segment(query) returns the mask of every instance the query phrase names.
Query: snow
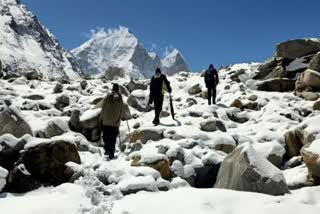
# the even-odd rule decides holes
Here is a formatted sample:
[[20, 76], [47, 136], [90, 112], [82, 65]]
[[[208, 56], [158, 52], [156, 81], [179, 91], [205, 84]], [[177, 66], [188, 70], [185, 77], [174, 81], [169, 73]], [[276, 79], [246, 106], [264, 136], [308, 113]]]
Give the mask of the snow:
[[96, 117], [101, 113], [101, 108], [96, 108], [98, 109], [91, 109], [83, 113], [80, 118], [80, 121], [86, 121]]
[[0, 193], [1, 191], [6, 184], [6, 178], [8, 175], [8, 171], [0, 166]]
[[117, 214], [129, 213], [132, 214], [149, 214], [151, 209], [153, 214], [161, 214], [165, 213], [169, 214], [182, 213], [189, 214], [193, 213], [210, 214], [214, 213], [219, 214], [236, 214], [241, 213], [252, 214], [256, 214], [257, 212], [266, 214], [269, 213], [279, 214], [286, 213], [299, 214], [304, 213], [317, 214], [320, 204], [317, 198], [320, 197], [320, 187], [315, 187], [313, 188], [307, 188], [302, 191], [297, 191], [290, 195], [278, 197], [269, 196], [267, 195], [218, 189], [208, 189], [198, 190], [190, 188], [181, 188], [167, 192], [153, 193], [143, 193], [136, 195], [130, 195], [115, 203], [112, 213]]
[[306, 151], [313, 153], [311, 154], [315, 154], [319, 156], [320, 156], [320, 139], [313, 141], [309, 147], [305, 149], [307, 150]]
[[294, 186], [304, 184], [307, 180], [308, 174], [308, 169], [305, 164], [302, 165], [294, 168], [288, 169], [283, 171], [284, 176], [289, 187], [290, 186]]
[[306, 60], [303, 58], [300, 58], [296, 59], [292, 62], [286, 67], [286, 71], [295, 71], [300, 69], [304, 69], [308, 67], [308, 64], [304, 63], [302, 63]]
[[285, 181], [285, 179], [281, 171], [272, 164], [266, 159], [265, 158], [260, 156], [249, 143], [244, 144], [239, 146], [242, 147], [242, 153], [246, 153], [248, 156], [249, 161], [250, 163], [254, 168], [261, 176], [266, 178], [270, 178], [276, 182]]
[[138, 176], [140, 177], [135, 177], [122, 181], [121, 181], [117, 184], [121, 191], [126, 191], [143, 189], [151, 191], [156, 191], [157, 189], [156, 183], [153, 177], [149, 176]]

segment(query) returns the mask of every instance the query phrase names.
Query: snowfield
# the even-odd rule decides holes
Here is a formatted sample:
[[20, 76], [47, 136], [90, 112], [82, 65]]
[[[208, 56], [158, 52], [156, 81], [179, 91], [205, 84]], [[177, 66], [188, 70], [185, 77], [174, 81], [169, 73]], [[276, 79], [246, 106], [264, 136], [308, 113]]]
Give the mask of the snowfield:
[[[112, 82], [98, 79], [88, 80], [88, 86], [83, 90], [77, 81], [64, 85], [62, 93], [52, 93], [57, 82], [29, 80], [22, 77], [10, 82], [0, 79], [0, 109], [7, 109], [6, 100], [10, 100], [12, 106], [30, 126], [35, 137], [26, 135], [18, 139], [9, 134], [0, 136], [0, 140], [8, 142], [13, 149], [22, 138], [27, 141], [24, 150], [54, 140], [63, 140], [85, 149], [79, 151], [81, 164], [70, 162], [66, 164], [77, 174], [70, 183], [63, 184], [57, 187], [44, 187], [22, 195], [6, 193], [0, 193], [0, 209], [3, 214], [15, 213], [20, 214], [39, 213], [89, 213], [93, 214], [114, 213], [124, 214], [163, 213], [250, 213], [318, 213], [320, 202], [320, 187], [305, 187], [282, 196], [274, 196], [257, 193], [210, 188], [198, 189], [190, 187], [198, 182], [195, 175], [208, 166], [218, 166], [235, 147], [242, 146], [249, 155], [249, 162], [258, 173], [267, 177], [272, 177], [274, 181], [284, 181], [291, 187], [303, 187], [308, 178], [308, 169], [305, 164], [299, 164], [299, 157], [293, 158], [291, 162], [297, 161], [298, 165], [294, 167], [284, 167], [290, 164], [283, 161], [286, 150], [285, 133], [298, 127], [302, 127], [316, 138], [309, 150], [319, 155], [320, 123], [319, 112], [311, 110], [314, 102], [297, 97], [291, 92], [269, 92], [257, 91], [254, 86], [258, 82], [251, 79], [255, 73], [258, 64], [239, 64], [220, 70], [220, 83], [217, 88], [217, 105], [208, 106], [205, 96], [205, 85], [200, 74], [183, 72], [169, 77], [173, 90], [172, 95], [177, 119], [173, 121], [170, 114], [164, 114], [158, 127], [154, 127], [152, 123], [154, 112], [140, 111], [130, 106], [131, 114], [136, 116], [128, 122], [130, 128], [129, 132], [126, 122], [122, 122], [120, 128], [120, 138], [123, 149], [117, 148], [117, 159], [108, 162], [102, 155], [101, 142], [89, 142], [83, 134], [71, 130], [68, 125], [70, 113], [76, 109], [80, 112], [79, 121], [90, 124], [100, 111], [95, 104], [109, 92]], [[53, 122], [64, 132], [49, 139], [38, 137]], [[135, 97], [143, 102], [147, 99], [150, 91], [138, 89], [127, 96], [123, 95], [124, 101], [130, 103], [129, 95]], [[68, 96], [70, 103], [62, 109], [56, 109], [57, 97]], [[239, 98], [244, 106], [254, 101], [256, 108], [245, 108], [241, 110], [232, 105]], [[241, 82], [231, 81], [230, 74], [241, 69], [246, 71], [240, 75]], [[163, 111], [169, 113], [169, 95], [166, 93]], [[190, 88], [198, 84], [201, 92], [190, 96]], [[8, 173], [0, 168], [0, 188]], [[36, 100], [28, 99], [26, 95], [41, 95], [44, 99]], [[122, 78], [113, 81], [122, 85], [130, 81]], [[139, 138], [139, 134], [131, 135], [135, 131], [144, 133], [145, 138]], [[154, 163], [160, 163], [161, 170], [152, 167]], [[169, 179], [163, 179], [171, 171], [175, 176], [168, 175]], [[137, 135], [139, 139], [136, 143], [131, 142]], [[0, 145], [0, 151], [5, 148]], [[22, 165], [20, 170], [26, 169]]]

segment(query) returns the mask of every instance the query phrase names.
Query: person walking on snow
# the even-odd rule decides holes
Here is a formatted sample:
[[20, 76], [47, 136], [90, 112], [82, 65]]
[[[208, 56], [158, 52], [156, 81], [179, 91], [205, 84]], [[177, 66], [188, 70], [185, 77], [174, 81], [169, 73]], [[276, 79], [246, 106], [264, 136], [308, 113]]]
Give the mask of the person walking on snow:
[[205, 82], [208, 92], [208, 104], [211, 105], [211, 96], [212, 98], [212, 103], [215, 104], [216, 102], [216, 86], [218, 85], [219, 81], [218, 73], [217, 71], [212, 64], [210, 64], [208, 69], [205, 72], [204, 78]]
[[153, 121], [153, 125], [157, 125], [160, 123], [160, 119], [159, 119], [163, 104], [165, 88], [170, 94], [172, 91], [170, 84], [170, 83], [167, 79], [166, 75], [162, 74], [160, 69], [158, 67], [155, 72], [155, 74], [151, 79], [150, 87], [150, 91], [149, 104], [151, 104], [154, 102], [155, 113], [155, 117]]
[[102, 126], [103, 134], [104, 147], [105, 151], [105, 155], [108, 155], [110, 160], [114, 158], [116, 139], [119, 133], [119, 128], [121, 121], [122, 118], [124, 105], [122, 97], [120, 93], [119, 92], [119, 86], [118, 84], [114, 84], [112, 90], [113, 91], [104, 98], [101, 113]]

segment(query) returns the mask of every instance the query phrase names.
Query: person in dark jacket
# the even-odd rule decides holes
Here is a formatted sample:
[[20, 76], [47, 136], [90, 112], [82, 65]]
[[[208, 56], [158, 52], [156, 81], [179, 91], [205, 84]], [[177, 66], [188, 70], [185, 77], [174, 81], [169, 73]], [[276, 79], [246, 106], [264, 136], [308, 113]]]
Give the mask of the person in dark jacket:
[[116, 139], [119, 133], [119, 128], [121, 121], [122, 118], [124, 105], [121, 94], [119, 92], [119, 85], [114, 83], [113, 87], [112, 92], [109, 94], [104, 98], [101, 112], [101, 116], [103, 133], [103, 139], [104, 143], [105, 155], [109, 155], [109, 159], [113, 159], [114, 158]]
[[161, 73], [161, 71], [158, 67], [155, 72], [155, 74], [151, 79], [150, 87], [150, 91], [149, 104], [151, 104], [154, 102], [155, 113], [155, 117], [153, 121], [153, 125], [157, 125], [160, 123], [160, 119], [159, 119], [163, 104], [164, 97], [164, 93], [166, 89], [170, 94], [172, 91], [170, 84], [170, 83], [165, 75]]
[[204, 78], [206, 86], [208, 90], [208, 104], [211, 105], [211, 97], [212, 99], [212, 103], [215, 104], [216, 102], [216, 86], [218, 85], [219, 81], [218, 73], [217, 71], [212, 64], [210, 64], [208, 69], [205, 72]]

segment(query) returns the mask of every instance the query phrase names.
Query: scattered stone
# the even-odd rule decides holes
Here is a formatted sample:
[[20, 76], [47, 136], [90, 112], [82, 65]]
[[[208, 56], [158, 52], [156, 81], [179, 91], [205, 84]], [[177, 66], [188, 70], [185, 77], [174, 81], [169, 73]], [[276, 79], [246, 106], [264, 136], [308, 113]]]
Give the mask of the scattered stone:
[[71, 115], [68, 125], [69, 125], [70, 130], [77, 132], [79, 132], [81, 130], [80, 123], [80, 111], [78, 110], [74, 110]]
[[30, 126], [29, 125], [23, 118], [18, 111], [10, 108], [8, 108], [1, 112], [0, 113], [0, 136], [4, 134], [11, 134], [16, 137], [19, 138], [26, 134], [33, 136], [33, 133]]
[[131, 144], [131, 145], [130, 153], [137, 152], [135, 151], [140, 151], [141, 150], [143, 146], [141, 142], [137, 141], [137, 142]]
[[305, 99], [310, 101], [314, 101], [318, 99], [319, 99], [320, 95], [319, 97], [319, 94], [312, 92], [308, 91], [304, 91], [299, 95]]
[[257, 95], [252, 95], [247, 99], [254, 102], [255, 101], [258, 99]]
[[138, 129], [129, 134], [129, 141], [131, 142], [135, 142], [139, 140], [144, 144], [148, 141], [150, 140], [154, 141], [158, 141], [162, 139], [163, 139], [163, 132], [162, 130], [152, 129]]
[[138, 122], [136, 122], [133, 126], [134, 129], [136, 129], [140, 128], [140, 123]]
[[195, 95], [201, 93], [202, 91], [201, 86], [200, 88], [200, 84], [197, 84], [188, 89], [188, 93], [191, 95]]
[[264, 158], [260, 156], [257, 153], [249, 143], [240, 146], [227, 156], [223, 161], [220, 168], [215, 186], [215, 188], [221, 188], [242, 191], [256, 192], [261, 193], [273, 195], [283, 195], [290, 192], [284, 178], [284, 177], [281, 171]]
[[165, 118], [170, 116], [170, 113], [166, 111], [162, 111], [160, 114], [161, 119], [162, 118]]
[[230, 107], [235, 107], [241, 110], [243, 109], [243, 105], [241, 101], [242, 100], [237, 99], [233, 101], [230, 105]]
[[63, 85], [61, 83], [57, 83], [53, 90], [54, 93], [62, 93], [63, 89]]
[[41, 131], [38, 133], [40, 138], [45, 138], [49, 139], [53, 137], [61, 135], [68, 131], [68, 130], [65, 129], [65, 127], [61, 127], [61, 123], [57, 123], [56, 121], [51, 121], [43, 131]]
[[320, 100], [318, 101], [316, 101], [313, 106], [313, 110], [316, 111], [320, 111]]
[[303, 147], [301, 150], [301, 154], [304, 162], [308, 168], [309, 174], [310, 177], [315, 178], [318, 180], [320, 179], [320, 155], [316, 152], [315, 152], [311, 149], [313, 145], [311, 144], [315, 144], [319, 145], [320, 144], [320, 140], [317, 140], [304, 146]]
[[210, 119], [205, 121], [204, 121], [200, 123], [201, 130], [203, 131], [210, 132], [214, 132], [218, 130], [223, 131], [221, 132], [226, 132], [227, 130], [223, 122], [219, 120], [215, 119]]
[[41, 75], [35, 70], [32, 70], [23, 75], [25, 76], [27, 80], [38, 80], [42, 79]]
[[28, 95], [23, 97], [23, 98], [33, 100], [43, 100], [44, 98], [44, 96], [36, 94], [32, 94], [34, 95]]
[[320, 72], [320, 52], [319, 52], [315, 55], [314, 56], [310, 62], [308, 68], [312, 70]]
[[70, 104], [70, 100], [69, 96], [65, 95], [62, 95], [56, 98], [56, 103], [54, 105], [55, 108], [61, 111]]
[[89, 83], [85, 80], [83, 80], [80, 82], [80, 86], [83, 90], [87, 88], [88, 84]]
[[129, 83], [125, 84], [125, 86], [129, 91], [130, 93], [135, 90], [146, 90], [148, 87], [149, 86], [145, 84], [140, 82], [134, 81], [132, 78]]
[[257, 89], [261, 91], [276, 92], [281, 92], [294, 91], [295, 89], [295, 84], [296, 80], [288, 79], [272, 79], [261, 82], [260, 85], [259, 83]]

